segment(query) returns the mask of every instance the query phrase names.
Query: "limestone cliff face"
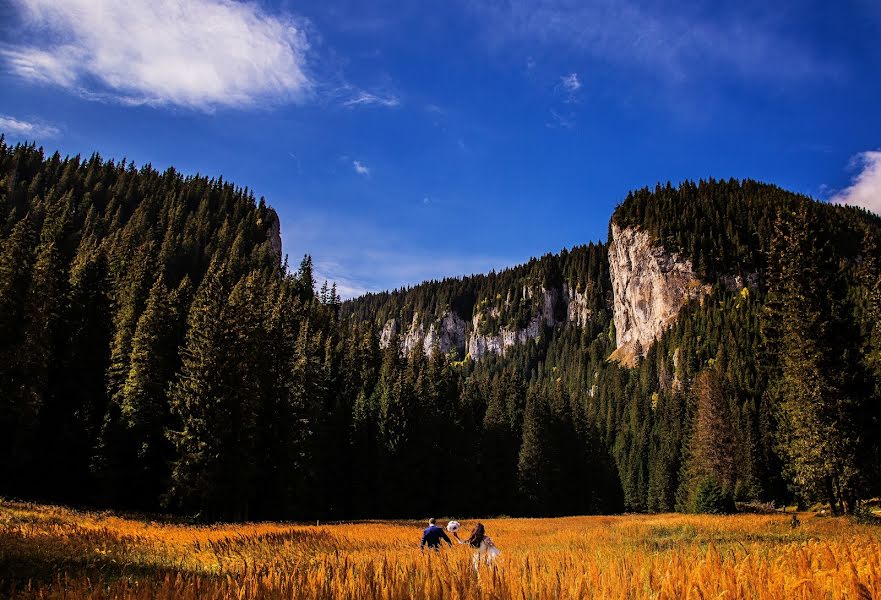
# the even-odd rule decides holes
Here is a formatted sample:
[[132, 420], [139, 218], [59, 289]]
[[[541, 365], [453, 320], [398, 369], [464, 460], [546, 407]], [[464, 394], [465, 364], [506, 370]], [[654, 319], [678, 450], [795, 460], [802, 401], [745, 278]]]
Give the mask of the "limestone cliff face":
[[563, 294], [567, 301], [567, 322], [572, 323], [580, 327], [587, 325], [592, 316], [592, 312], [587, 303], [586, 293], [570, 288], [567, 284], [563, 284]]
[[651, 345], [672, 323], [685, 303], [710, 291], [711, 287], [702, 283], [696, 276], [691, 261], [654, 243], [648, 233], [634, 227], [621, 229], [613, 220], [609, 250], [610, 275], [612, 280], [614, 321], [616, 332], [617, 349], [611, 357], [629, 365], [633, 364], [640, 352], [644, 353]]
[[503, 326], [493, 333], [482, 333], [484, 321], [488, 319], [504, 320], [508, 303], [476, 310], [470, 322], [466, 322], [453, 311], [447, 310], [438, 318], [426, 317], [417, 313], [403, 329], [396, 318], [387, 321], [380, 332], [380, 344], [384, 349], [397, 337], [401, 353], [408, 354], [420, 346], [425, 354], [430, 354], [436, 349], [445, 354], [455, 350], [461, 359], [468, 354], [474, 360], [478, 360], [490, 353], [502, 355], [511, 347], [540, 337], [546, 328], [562, 325], [564, 322], [557, 319], [558, 306], [561, 301], [566, 305], [566, 321], [578, 326], [585, 326], [591, 317], [591, 311], [587, 308], [584, 294], [570, 289], [564, 285], [562, 289], [522, 290], [523, 297], [532, 300], [534, 294], [540, 293], [540, 297], [535, 299], [536, 312], [522, 329]]
[[[468, 341], [468, 353], [473, 360], [478, 360], [489, 352], [504, 355], [509, 348], [518, 344], [522, 344], [539, 337], [546, 327], [553, 327], [558, 324], [555, 315], [555, 308], [560, 296], [558, 290], [552, 290], [542, 289], [538, 312], [530, 320], [525, 328], [517, 329], [504, 326], [495, 334], [480, 334], [481, 322], [484, 317], [483, 313], [476, 313], [472, 320], [472, 328]], [[532, 294], [531, 290], [524, 290], [524, 295], [531, 298]]]
[[280, 221], [276, 212], [272, 209], [268, 209], [267, 238], [273, 251], [280, 261], [283, 259], [282, 251], [282, 244], [280, 234]]
[[447, 354], [452, 350], [457, 350], [457, 352], [464, 348], [466, 339], [466, 322], [452, 311], [446, 311], [439, 322], [431, 325], [423, 341], [423, 348], [425, 353], [430, 354], [436, 347], [442, 354]]
[[430, 323], [426, 329], [425, 324], [418, 313], [414, 314], [412, 321], [404, 330], [400, 331], [397, 319], [389, 319], [383, 327], [380, 333], [380, 346], [385, 349], [396, 336], [400, 335], [398, 341], [402, 355], [409, 355], [414, 348], [421, 347], [425, 354], [431, 354], [436, 348], [445, 355], [452, 350], [459, 352], [460, 356], [464, 354], [466, 343], [466, 322], [452, 311], [447, 311], [437, 320]]
[[398, 333], [398, 325], [396, 319], [392, 318], [387, 321], [380, 332], [380, 346], [383, 348], [389, 347], [388, 346]]

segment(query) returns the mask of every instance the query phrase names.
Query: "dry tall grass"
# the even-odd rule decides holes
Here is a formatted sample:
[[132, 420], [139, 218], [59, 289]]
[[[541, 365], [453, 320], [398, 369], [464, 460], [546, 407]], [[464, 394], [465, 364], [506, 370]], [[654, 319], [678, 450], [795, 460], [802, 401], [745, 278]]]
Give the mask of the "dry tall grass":
[[881, 537], [877, 528], [844, 520], [801, 515], [803, 526], [793, 529], [783, 515], [748, 515], [725, 517], [672, 515], [486, 520], [487, 531], [504, 553], [496, 565], [474, 569], [466, 546], [447, 549], [438, 554], [418, 552], [421, 522], [383, 522], [322, 526], [306, 526], [270, 523], [197, 527], [132, 520], [105, 514], [76, 512], [55, 507], [0, 502], [0, 595], [16, 598], [184, 598], [188, 599], [253, 598], [362, 598], [392, 600], [407, 598], [553, 599], [562, 598], [666, 599], [695, 598], [881, 598]]

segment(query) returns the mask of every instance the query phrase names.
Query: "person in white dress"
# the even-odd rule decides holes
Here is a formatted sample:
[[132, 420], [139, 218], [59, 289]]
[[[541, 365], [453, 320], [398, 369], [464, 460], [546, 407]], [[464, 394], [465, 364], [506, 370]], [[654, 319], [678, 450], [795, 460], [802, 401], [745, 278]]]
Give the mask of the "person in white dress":
[[486, 535], [484, 524], [477, 523], [469, 537], [463, 541], [456, 532], [454, 535], [460, 544], [468, 544], [474, 551], [473, 561], [476, 568], [479, 563], [493, 564], [501, 552], [495, 545], [490, 537]]

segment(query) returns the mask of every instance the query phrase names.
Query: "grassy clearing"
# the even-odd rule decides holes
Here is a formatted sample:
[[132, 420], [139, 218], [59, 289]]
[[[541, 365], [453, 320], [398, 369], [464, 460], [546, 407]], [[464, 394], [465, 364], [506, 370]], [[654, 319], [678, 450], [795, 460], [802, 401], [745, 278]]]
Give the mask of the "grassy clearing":
[[390, 521], [320, 526], [267, 523], [197, 526], [125, 518], [108, 513], [78, 512], [59, 507], [0, 502], [0, 595], [16, 598], [315, 598], [363, 598], [392, 600], [410, 598], [554, 599], [559, 598], [881, 598], [881, 530], [871, 525], [801, 514], [802, 526], [792, 529], [787, 515], [698, 516], [686, 515], [638, 515], [549, 519], [500, 519], [483, 521], [503, 553], [496, 567], [473, 568], [468, 549], [459, 546], [436, 555], [417, 551], [422, 522]]

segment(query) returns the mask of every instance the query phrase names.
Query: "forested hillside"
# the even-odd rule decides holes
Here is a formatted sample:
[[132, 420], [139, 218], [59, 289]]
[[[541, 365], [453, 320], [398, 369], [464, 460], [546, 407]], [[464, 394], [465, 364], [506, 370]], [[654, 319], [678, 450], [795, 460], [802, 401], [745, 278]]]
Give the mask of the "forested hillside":
[[[642, 355], [632, 369], [608, 360], [616, 348], [608, 262], [604, 245], [576, 248], [498, 274], [423, 284], [411, 289], [365, 296], [343, 305], [343, 313], [380, 327], [397, 314], [405, 325], [419, 312], [438, 317], [451, 308], [468, 321], [475, 313], [459, 308], [496, 304], [496, 328], [525, 322], [510, 312], [524, 310], [512, 300], [523, 287], [592, 289], [587, 323], [561, 319], [535, 339], [460, 365], [465, 395], [476, 400], [485, 430], [477, 437], [487, 439], [496, 420], [509, 420], [505, 441], [492, 444], [511, 449], [489, 484], [525, 493], [533, 483], [525, 475], [567, 470], [570, 455], [547, 429], [539, 464], [555, 464], [554, 468], [524, 469], [535, 458], [519, 423], [527, 423], [516, 402], [495, 400], [515, 381], [547, 411], [566, 423], [590, 454], [591, 493], [626, 510], [653, 511], [731, 508], [736, 501], [830, 501], [834, 510], [852, 510], [855, 498], [878, 492], [879, 426], [879, 279], [877, 239], [881, 221], [864, 210], [827, 205], [757, 181], [709, 181], [639, 190], [628, 195], [612, 217], [617, 226], [647, 230], [655, 242], [691, 262], [702, 280], [713, 284], [708, 293], [686, 304], [673, 324]], [[544, 492], [532, 495], [547, 507], [556, 503], [556, 483], [544, 480]], [[614, 471], [613, 483], [595, 476]], [[544, 272], [565, 274], [558, 279], [543, 277]], [[570, 257], [582, 255], [591, 257], [574, 263]], [[494, 458], [483, 457], [477, 464], [491, 464]]]
[[[225, 181], [92, 158], [46, 156], [34, 146], [7, 146], [0, 137], [0, 495], [196, 515], [204, 519], [401, 517], [434, 514], [563, 514], [616, 511], [725, 510], [736, 500], [830, 500], [834, 509], [853, 510], [859, 498], [878, 491], [881, 371], [881, 281], [877, 218], [859, 210], [831, 207], [755, 182], [707, 182], [633, 192], [612, 216], [620, 227], [640, 227], [693, 262], [711, 289], [688, 303], [629, 369], [608, 359], [617, 348], [608, 246], [594, 242], [497, 273], [436, 282], [341, 303], [333, 287], [317, 290], [308, 256], [293, 273], [281, 255], [276, 214], [250, 192]], [[721, 285], [724, 275], [756, 273], [753, 287]]]
[[304, 414], [321, 410], [309, 404], [323, 400], [303, 388], [304, 375], [320, 370], [334, 319], [332, 306], [321, 306], [315, 297], [308, 262], [298, 278], [287, 274], [281, 260], [277, 215], [248, 191], [221, 180], [183, 176], [170, 169], [161, 174], [148, 166], [137, 169], [131, 163], [46, 155], [32, 146], [7, 146], [0, 140], [0, 485], [3, 495], [148, 509], [167, 508], [233, 518], [282, 506], [286, 512], [307, 503], [293, 498], [312, 466], [304, 463], [302, 447], [311, 433], [303, 429]]

